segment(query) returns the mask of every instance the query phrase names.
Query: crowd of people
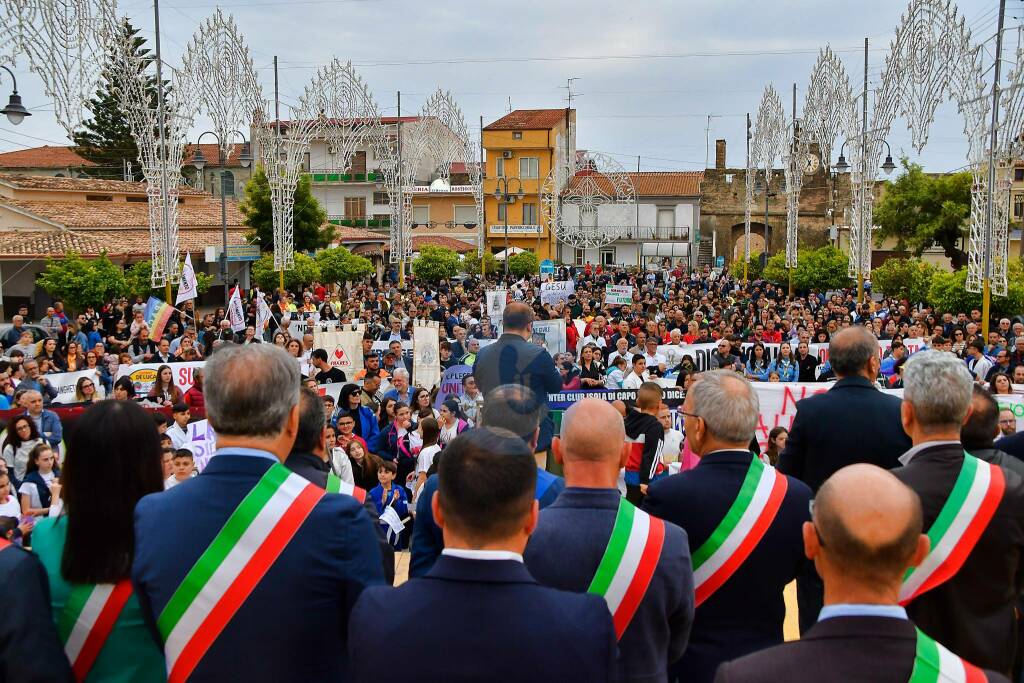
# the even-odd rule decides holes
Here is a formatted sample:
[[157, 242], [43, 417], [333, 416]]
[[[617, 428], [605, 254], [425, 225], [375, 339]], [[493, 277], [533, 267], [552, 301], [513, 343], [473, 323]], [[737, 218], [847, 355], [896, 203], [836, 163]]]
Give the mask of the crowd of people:
[[[857, 303], [852, 291], [787, 293], [768, 282], [742, 283], [725, 271], [689, 271], [669, 264], [643, 271], [588, 266], [544, 278], [572, 282], [571, 295], [549, 301], [538, 278], [334, 284], [245, 296], [246, 328], [234, 331], [224, 308], [202, 315], [188, 302], [153, 334], [142, 301], [117, 300], [70, 316], [58, 301], [35, 323], [23, 307], [0, 340], [0, 409], [8, 409], [0, 459], [0, 601], [0, 681], [374, 680], [404, 666], [416, 681], [829, 681], [1020, 680], [1019, 610], [1024, 579], [1024, 447], [1014, 413], [996, 400], [1024, 385], [1024, 320], [996, 319], [984, 338], [980, 310], [950, 312], [884, 297]], [[770, 430], [765, 448], [757, 442], [758, 382], [828, 382], [828, 390], [799, 401], [793, 425]], [[437, 323], [441, 368], [470, 367], [455, 393], [419, 383], [410, 352], [413, 325], [424, 319]], [[344, 371], [313, 341], [316, 324], [364, 324], [361, 358]], [[189, 423], [205, 418], [217, 439], [214, 457], [198, 458], [189, 447]], [[801, 640], [784, 643], [785, 587], [796, 581]], [[565, 320], [565, 338], [555, 353], [532, 329], [541, 320]], [[548, 406], [549, 393], [595, 390], [557, 416]], [[72, 400], [56, 400], [55, 374], [83, 371]], [[152, 386], [141, 392], [123, 366], [156, 364]], [[500, 318], [488, 317], [486, 292], [500, 286], [508, 293]], [[633, 304], [608, 304], [605, 286], [632, 285]], [[201, 361], [184, 392], [176, 380], [175, 363]], [[409, 554], [408, 581], [396, 581], [396, 552]], [[673, 385], [686, 391], [680, 407], [665, 398]], [[629, 390], [626, 400], [607, 401], [602, 389]], [[878, 389], [902, 388], [903, 399]]]

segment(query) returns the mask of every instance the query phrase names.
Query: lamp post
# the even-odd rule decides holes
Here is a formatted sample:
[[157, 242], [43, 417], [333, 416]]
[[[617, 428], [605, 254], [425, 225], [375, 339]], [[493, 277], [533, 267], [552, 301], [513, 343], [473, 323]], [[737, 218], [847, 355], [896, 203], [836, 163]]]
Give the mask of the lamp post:
[[[870, 238], [870, 226], [864, 226], [864, 189], [867, 164], [867, 143], [866, 131], [862, 137], [859, 158], [861, 166], [861, 181], [858, 188], [861, 209], [858, 216], [859, 225], [857, 227], [859, 237], [858, 242], [857, 267], [857, 304], [862, 304], [864, 300], [864, 284], [863, 257], [867, 242]], [[885, 159], [880, 168], [889, 176], [896, 167], [892, 158], [890, 145], [883, 139], [879, 141], [885, 145], [887, 154]], [[843, 153], [849, 140], [845, 140], [841, 148], [838, 160], [834, 168], [837, 173], [848, 173], [851, 167], [847, 162]]]
[[[504, 273], [507, 278], [509, 271], [508, 265], [509, 253], [508, 220], [508, 204], [514, 203], [516, 199], [521, 199], [525, 196], [520, 179], [515, 178], [500, 177], [496, 179], [496, 187], [494, 196], [499, 205], [505, 203], [504, 218]], [[512, 187], [516, 188], [515, 191], [510, 190], [510, 181], [515, 183]]]
[[[229, 302], [230, 294], [227, 267], [227, 237], [225, 181], [226, 171], [223, 142], [218, 134], [212, 131], [208, 131], [201, 134], [197, 139], [195, 152], [193, 156], [192, 164], [201, 174], [206, 164], [206, 159], [202, 152], [199, 142], [204, 136], [211, 135], [217, 140], [218, 154], [218, 166], [220, 170], [220, 186], [222, 237], [221, 274], [224, 285], [225, 305]], [[252, 161], [250, 143], [241, 132], [236, 130], [232, 132], [236, 134], [242, 139], [242, 150], [239, 157], [239, 163], [246, 169]]]
[[15, 74], [6, 66], [0, 65], [11, 77], [13, 84], [13, 88], [7, 105], [2, 109], [0, 109], [0, 113], [5, 114], [9, 122], [13, 125], [19, 125], [24, 119], [32, 114], [22, 104], [21, 97], [18, 93]]

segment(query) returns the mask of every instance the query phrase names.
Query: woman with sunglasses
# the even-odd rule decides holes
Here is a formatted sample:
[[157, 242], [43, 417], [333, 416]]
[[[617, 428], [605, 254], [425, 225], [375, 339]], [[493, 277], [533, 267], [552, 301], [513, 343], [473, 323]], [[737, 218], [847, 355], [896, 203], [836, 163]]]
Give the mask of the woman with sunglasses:
[[34, 421], [26, 415], [20, 415], [12, 420], [7, 429], [7, 436], [3, 443], [2, 457], [12, 478], [15, 491], [26, 475], [30, 454], [37, 444], [44, 443]]
[[85, 404], [90, 404], [100, 400], [96, 388], [95, 381], [89, 377], [85, 376], [79, 378], [76, 384], [75, 391], [75, 397], [76, 403]]

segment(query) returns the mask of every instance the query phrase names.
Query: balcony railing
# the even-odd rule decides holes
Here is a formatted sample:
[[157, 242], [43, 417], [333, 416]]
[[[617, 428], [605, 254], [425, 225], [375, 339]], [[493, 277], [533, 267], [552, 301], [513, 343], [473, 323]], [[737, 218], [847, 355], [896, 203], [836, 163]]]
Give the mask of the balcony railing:
[[310, 177], [313, 183], [373, 183], [384, 182], [384, 176], [382, 172], [374, 171], [361, 173], [341, 172], [336, 170], [318, 169], [313, 169], [303, 174]]
[[630, 225], [628, 226], [599, 226], [602, 231], [611, 232], [616, 235], [616, 239], [640, 241], [690, 241], [690, 227], [660, 227], [648, 225]]
[[353, 218], [340, 215], [328, 215], [328, 221], [330, 224], [347, 227], [351, 227], [371, 229], [386, 229], [390, 228], [390, 219], [380, 219], [361, 217]]

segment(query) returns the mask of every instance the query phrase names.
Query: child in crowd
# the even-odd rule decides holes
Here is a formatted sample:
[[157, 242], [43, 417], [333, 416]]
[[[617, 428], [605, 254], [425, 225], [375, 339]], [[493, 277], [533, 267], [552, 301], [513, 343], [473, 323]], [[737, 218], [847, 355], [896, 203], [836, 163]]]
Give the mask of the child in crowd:
[[180, 450], [188, 440], [187, 428], [190, 418], [190, 410], [188, 405], [183, 402], [179, 402], [174, 405], [172, 409], [172, 417], [173, 423], [167, 429], [165, 433], [171, 438], [173, 447]]
[[58, 480], [59, 472], [52, 447], [45, 443], [41, 443], [33, 448], [29, 455], [25, 479], [19, 489], [21, 502], [22, 514], [36, 516], [47, 516], [53, 499], [59, 496], [60, 485]]
[[4, 467], [0, 471], [0, 516], [6, 516], [17, 517], [21, 515], [21, 507], [19, 502], [15, 496], [11, 495], [11, 482], [8, 471]]
[[416, 468], [416, 475], [417, 479], [414, 485], [413, 501], [417, 500], [419, 493], [427, 478], [427, 472], [430, 468], [437, 454], [441, 451], [441, 447], [438, 443], [440, 428], [436, 419], [427, 417], [421, 420], [419, 425], [422, 435], [422, 447], [419, 453]]
[[[408, 500], [404, 487], [393, 485], [399, 469], [395, 462], [383, 460], [380, 464], [378, 470], [378, 478], [379, 484], [368, 493], [374, 503], [380, 518], [380, 523], [390, 543], [398, 549], [404, 549], [404, 520], [408, 515]], [[392, 510], [386, 514], [388, 508]]]
[[186, 448], [182, 448], [175, 451], [173, 459], [173, 464], [174, 474], [165, 480], [165, 490], [180, 484], [194, 476], [194, 459], [192, 451]]
[[612, 389], [621, 389], [626, 370], [627, 364], [625, 358], [620, 355], [615, 357], [607, 374], [607, 388]]

